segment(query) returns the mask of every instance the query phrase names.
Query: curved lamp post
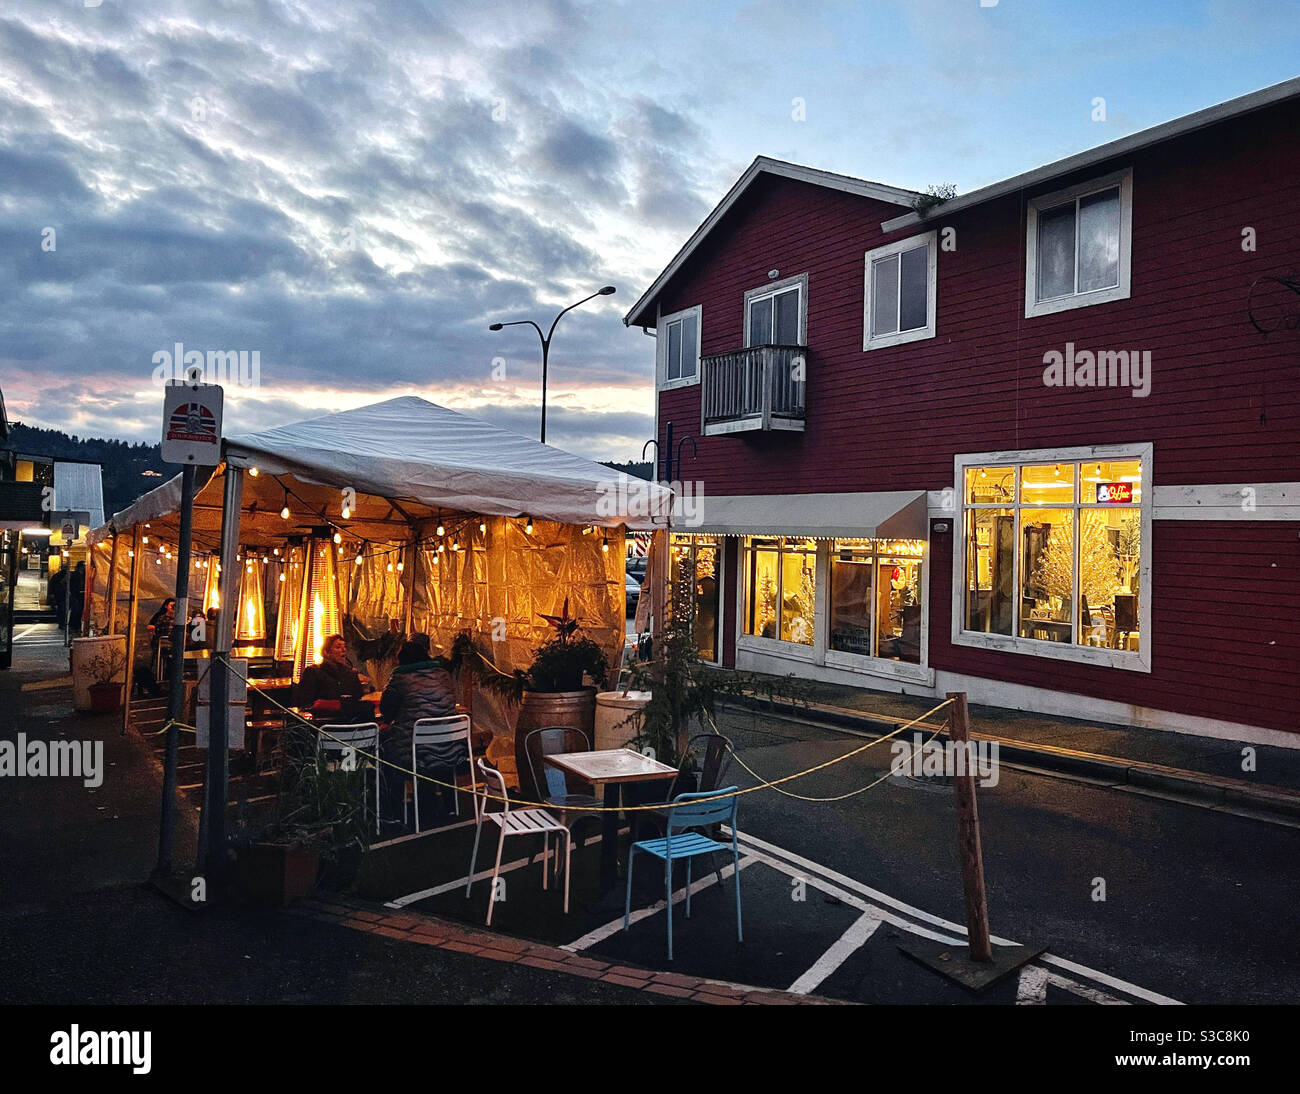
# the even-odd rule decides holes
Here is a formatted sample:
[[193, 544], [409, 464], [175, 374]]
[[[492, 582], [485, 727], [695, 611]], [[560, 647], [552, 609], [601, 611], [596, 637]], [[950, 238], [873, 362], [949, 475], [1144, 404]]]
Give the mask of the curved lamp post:
[[542, 346], [542, 388], [540, 441], [545, 444], [546, 432], [546, 396], [549, 348], [556, 326], [563, 315], [598, 296], [606, 296], [614, 294], [617, 290], [613, 285], [607, 285], [585, 298], [565, 308], [556, 316], [547, 333], [543, 334], [539, 325], [530, 320], [490, 324], [489, 330], [498, 331], [507, 326], [520, 325], [531, 325], [538, 333]]

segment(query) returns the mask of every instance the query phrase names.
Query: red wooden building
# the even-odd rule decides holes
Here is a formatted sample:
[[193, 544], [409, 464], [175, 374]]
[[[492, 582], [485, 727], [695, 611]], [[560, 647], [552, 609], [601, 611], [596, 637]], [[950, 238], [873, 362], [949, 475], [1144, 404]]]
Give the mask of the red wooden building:
[[684, 489], [674, 554], [697, 561], [700, 646], [724, 664], [927, 695], [965, 689], [976, 702], [1255, 741], [1294, 742], [1300, 642], [1300, 256], [1300, 80], [1291, 80], [918, 211], [921, 194], [759, 157], [624, 319], [657, 335], [657, 437]]

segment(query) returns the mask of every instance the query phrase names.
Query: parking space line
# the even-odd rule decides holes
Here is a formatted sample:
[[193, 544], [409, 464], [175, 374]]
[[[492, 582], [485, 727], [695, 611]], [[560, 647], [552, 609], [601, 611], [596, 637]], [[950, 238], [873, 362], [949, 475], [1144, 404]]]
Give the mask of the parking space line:
[[[616, 918], [572, 942], [561, 946], [564, 950], [579, 953], [623, 930], [623, 915]], [[631, 925], [667, 909], [666, 900], [659, 900], [653, 904], [633, 911], [629, 918]], [[755, 855], [740, 858], [738, 867], [729, 863], [721, 871], [724, 882], [733, 875], [736, 869], [745, 869], [756, 859]], [[717, 873], [710, 873], [707, 877], [698, 879], [691, 884], [690, 890], [693, 897], [702, 890], [716, 883]], [[672, 898], [674, 904], [681, 903], [685, 897], [686, 890], [684, 886], [674, 892]]]
[[[738, 830], [737, 838], [747, 851], [790, 873], [791, 865], [780, 865], [770, 857], [754, 851], [754, 847], [762, 847], [813, 873], [832, 879], [846, 887], [928, 923], [943, 927], [957, 938], [946, 937], [878, 909], [881, 918], [917, 935], [954, 944], [966, 944], [966, 929], [960, 925], [923, 911], [833, 870]], [[1180, 1001], [1045, 952], [1037, 960], [1043, 964], [1056, 967], [1150, 1003], [1162, 1005], [1183, 1005]], [[1113, 997], [1075, 984], [1075, 993], [1085, 997], [1085, 990], [1091, 990], [1108, 1000]], [[991, 940], [995, 945], [1012, 946], [1018, 943], [991, 935]], [[865, 910], [867, 904], [852, 898], [848, 903]], [[1064, 982], [1058, 985], [1071, 990], [1068, 979], [1061, 978]], [[815, 878], [807, 877], [810, 883], [816, 884]], [[825, 885], [816, 885], [826, 891]]]
[[814, 990], [869, 939], [881, 924], [882, 920], [868, 911], [859, 916], [827, 951], [786, 990], [793, 994], [807, 994]]

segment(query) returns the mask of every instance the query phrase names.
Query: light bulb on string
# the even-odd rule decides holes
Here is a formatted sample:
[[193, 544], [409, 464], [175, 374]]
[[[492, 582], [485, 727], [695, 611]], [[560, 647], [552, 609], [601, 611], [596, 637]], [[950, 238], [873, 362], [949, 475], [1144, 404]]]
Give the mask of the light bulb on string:
[[254, 478], [259, 476], [260, 472], [256, 466], [250, 466], [248, 469], [249, 475]]
[[526, 534], [532, 535], [534, 529], [534, 525], [531, 516], [526, 516], [526, 521], [524, 530]]
[[391, 561], [386, 565], [387, 572], [393, 572], [394, 568], [393, 564]]
[[436, 534], [439, 536], [443, 536], [445, 533], [445, 526], [440, 520], [436, 528]]
[[486, 534], [487, 528], [486, 522], [484, 520], [480, 520], [479, 525], [479, 530], [481, 534]]
[[141, 538], [142, 545], [147, 546], [149, 543], [149, 538], [147, 535], [143, 535]]
[[290, 519], [291, 515], [287, 489], [284, 494], [283, 505], [280, 514], [281, 518], [286, 520]]
[[397, 571], [401, 572], [404, 568], [404, 564], [402, 561], [398, 561], [396, 565]]
[[280, 554], [280, 549], [276, 546], [273, 550], [273, 555], [278, 557]]
[[608, 553], [609, 549], [607, 535], [602, 538], [602, 553]]

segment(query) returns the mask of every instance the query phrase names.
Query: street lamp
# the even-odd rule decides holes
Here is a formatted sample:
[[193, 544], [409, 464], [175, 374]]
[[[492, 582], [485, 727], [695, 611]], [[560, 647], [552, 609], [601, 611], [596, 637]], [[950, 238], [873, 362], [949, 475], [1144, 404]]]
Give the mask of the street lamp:
[[491, 324], [489, 330], [498, 331], [507, 326], [520, 325], [531, 325], [538, 333], [542, 346], [542, 388], [540, 441], [545, 444], [546, 430], [546, 396], [549, 347], [557, 324], [564, 314], [598, 296], [606, 296], [614, 294], [617, 290], [613, 285], [607, 285], [585, 298], [565, 308], [558, 314], [545, 335], [538, 324], [530, 320]]

